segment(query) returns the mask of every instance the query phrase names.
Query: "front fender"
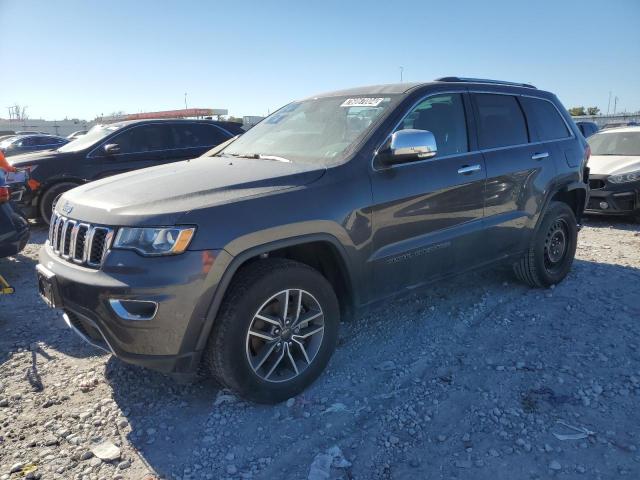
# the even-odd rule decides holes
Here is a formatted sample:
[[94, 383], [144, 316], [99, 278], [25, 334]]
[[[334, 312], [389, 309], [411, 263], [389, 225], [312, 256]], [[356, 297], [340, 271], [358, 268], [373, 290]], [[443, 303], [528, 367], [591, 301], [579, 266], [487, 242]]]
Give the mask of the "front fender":
[[[280, 233], [275, 228], [273, 232], [261, 232], [249, 235], [251, 237], [257, 236], [263, 239], [273, 237], [268, 241], [258, 244], [249, 244], [251, 238], [242, 238], [235, 240], [223, 250], [219, 251], [207, 279], [209, 289], [208, 296], [211, 300], [202, 324], [199, 329], [195, 325], [192, 333], [197, 341], [193, 348], [196, 352], [204, 349], [221, 304], [231, 282], [238, 270], [246, 261], [271, 251], [312, 242], [328, 242], [336, 249], [345, 269], [349, 289], [353, 296], [351, 303], [357, 305], [359, 296], [355, 287], [357, 281], [354, 277], [350, 258], [343, 245], [336, 236], [326, 233], [311, 232], [285, 237], [284, 232]], [[299, 226], [302, 233], [309, 226]]]

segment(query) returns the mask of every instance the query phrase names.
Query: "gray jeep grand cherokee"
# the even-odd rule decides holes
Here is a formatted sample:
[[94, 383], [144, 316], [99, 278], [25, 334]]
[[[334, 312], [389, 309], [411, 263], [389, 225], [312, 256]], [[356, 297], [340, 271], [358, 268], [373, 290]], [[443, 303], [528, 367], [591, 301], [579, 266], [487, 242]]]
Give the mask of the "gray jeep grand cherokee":
[[91, 183], [66, 192], [57, 204], [47, 243], [42, 247], [38, 269], [40, 293], [51, 306], [62, 309], [68, 325], [86, 339], [126, 361], [184, 377], [203, 369], [240, 395], [257, 402], [277, 402], [299, 393], [321, 374], [337, 344], [339, 323], [356, 311], [428, 283], [498, 263], [512, 263], [519, 279], [540, 288], [560, 282], [569, 272], [574, 256], [579, 222], [588, 192], [586, 174], [587, 144], [556, 96], [525, 84], [447, 77], [431, 83], [372, 86], [317, 95], [285, 106], [244, 134], [193, 160], [127, 173]]

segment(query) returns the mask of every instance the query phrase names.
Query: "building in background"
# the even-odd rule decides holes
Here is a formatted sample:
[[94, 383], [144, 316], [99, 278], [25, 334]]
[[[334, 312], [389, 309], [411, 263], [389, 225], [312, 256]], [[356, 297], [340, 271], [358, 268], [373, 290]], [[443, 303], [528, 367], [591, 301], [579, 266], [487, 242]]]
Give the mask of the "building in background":
[[250, 128], [252, 127], [264, 119], [266, 117], [258, 116], [243, 116], [243, 126], [246, 128]]
[[622, 113], [606, 115], [590, 115], [572, 116], [573, 120], [577, 122], [580, 121], [584, 121], [595, 122], [601, 130], [605, 125], [611, 125], [622, 126], [630, 124], [640, 124], [640, 111], [635, 113]]
[[35, 131], [65, 137], [74, 132], [81, 130], [87, 130], [97, 123], [96, 122], [77, 119], [51, 120], [37, 119], [6, 119], [0, 118], [0, 131], [12, 132], [19, 131]]

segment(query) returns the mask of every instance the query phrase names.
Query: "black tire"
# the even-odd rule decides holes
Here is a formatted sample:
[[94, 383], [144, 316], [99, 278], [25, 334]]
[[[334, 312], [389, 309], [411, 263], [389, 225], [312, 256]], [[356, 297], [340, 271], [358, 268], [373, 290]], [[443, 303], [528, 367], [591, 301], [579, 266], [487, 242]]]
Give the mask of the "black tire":
[[567, 204], [560, 202], [551, 202], [527, 251], [519, 261], [514, 264], [514, 271], [519, 280], [533, 287], [547, 287], [557, 284], [563, 280], [570, 270], [574, 259], [577, 243], [577, 222], [573, 211]]
[[[206, 369], [223, 385], [245, 399], [261, 403], [277, 403], [297, 395], [313, 382], [324, 370], [337, 344], [340, 315], [339, 304], [331, 284], [316, 270], [302, 263], [284, 259], [266, 259], [252, 263], [238, 271], [228, 290], [216, 318], [203, 358]], [[250, 363], [250, 358], [255, 340], [248, 332], [251, 327], [255, 331], [256, 314], [263, 312], [270, 299], [279, 293], [290, 289], [304, 291], [309, 301], [312, 297], [323, 313], [322, 319], [324, 326], [321, 339], [315, 341], [313, 348], [315, 352], [309, 363], [303, 362], [303, 368], [298, 375], [295, 359], [291, 360], [297, 376], [290, 379], [277, 382], [261, 377]], [[289, 350], [297, 359], [302, 359], [302, 350], [307, 357], [307, 351], [303, 348], [299, 351], [296, 344]], [[283, 328], [280, 336], [285, 336], [285, 330], [293, 337], [293, 332]], [[317, 330], [316, 325], [305, 324], [305, 328]], [[268, 328], [272, 328], [270, 335], [274, 334], [273, 325], [262, 323]], [[275, 357], [285, 354], [279, 350], [274, 350]], [[263, 341], [262, 348], [275, 343]], [[277, 360], [267, 355], [268, 360]], [[272, 364], [265, 362], [267, 368]], [[293, 344], [285, 339], [284, 343]]]
[[73, 182], [62, 182], [52, 186], [43, 193], [39, 205], [39, 211], [41, 219], [47, 224], [49, 224], [53, 209], [60, 196], [67, 191], [78, 186], [78, 184]]

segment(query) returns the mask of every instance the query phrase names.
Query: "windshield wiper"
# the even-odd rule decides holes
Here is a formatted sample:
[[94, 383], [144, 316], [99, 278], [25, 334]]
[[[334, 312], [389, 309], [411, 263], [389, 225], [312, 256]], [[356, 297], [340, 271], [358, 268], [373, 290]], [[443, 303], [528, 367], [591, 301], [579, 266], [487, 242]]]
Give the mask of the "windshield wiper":
[[254, 153], [249, 154], [245, 154], [227, 153], [221, 152], [225, 155], [231, 156], [239, 158], [260, 159], [273, 160], [282, 162], [291, 163], [291, 160], [286, 158], [274, 155], [262, 154], [257, 154], [259, 153], [253, 154]]

